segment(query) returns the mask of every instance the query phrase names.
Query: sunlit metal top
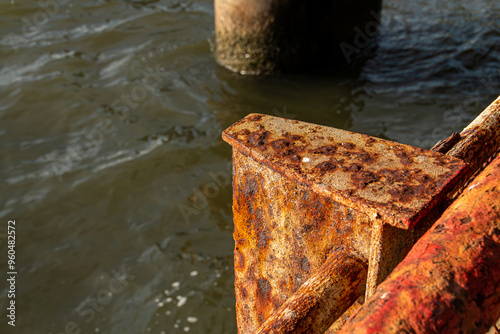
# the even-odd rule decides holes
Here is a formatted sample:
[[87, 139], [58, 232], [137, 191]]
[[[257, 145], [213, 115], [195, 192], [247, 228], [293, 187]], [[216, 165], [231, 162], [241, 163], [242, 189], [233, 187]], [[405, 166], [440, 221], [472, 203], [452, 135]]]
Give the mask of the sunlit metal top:
[[433, 208], [446, 188], [452, 185], [467, 167], [461, 160], [430, 151], [339, 129], [259, 114], [251, 114], [234, 124], [223, 132], [223, 139], [236, 149], [284, 176], [314, 191], [330, 197], [338, 202], [356, 209], [384, 222], [405, 229], [413, 227], [423, 215]]

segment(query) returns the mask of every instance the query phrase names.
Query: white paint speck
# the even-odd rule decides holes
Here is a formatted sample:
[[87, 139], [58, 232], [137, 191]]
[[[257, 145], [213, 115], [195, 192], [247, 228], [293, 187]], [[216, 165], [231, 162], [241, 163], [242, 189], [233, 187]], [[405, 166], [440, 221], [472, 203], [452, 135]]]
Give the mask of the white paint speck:
[[310, 158], [306, 157], [303, 157], [302, 162], [305, 163], [310, 161]]
[[179, 296], [177, 296], [177, 301], [178, 299], [177, 306], [177, 307], [181, 307], [186, 304], [187, 300], [187, 297]]
[[284, 314], [283, 318], [286, 319], [292, 319], [296, 316], [295, 312], [291, 311], [293, 310], [287, 309], [284, 312]]
[[191, 323], [195, 323], [199, 320], [197, 319], [199, 318], [195, 317], [190, 316], [192, 317], [187, 317], [187, 322]]

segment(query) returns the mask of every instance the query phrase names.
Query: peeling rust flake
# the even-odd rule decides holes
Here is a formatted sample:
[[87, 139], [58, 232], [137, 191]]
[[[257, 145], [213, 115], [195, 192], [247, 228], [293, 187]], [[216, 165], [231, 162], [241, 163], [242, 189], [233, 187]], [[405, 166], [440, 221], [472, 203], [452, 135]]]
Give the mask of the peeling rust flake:
[[248, 134], [247, 144], [252, 147], [258, 148], [265, 149], [267, 144], [267, 138], [269, 137], [270, 133], [267, 131], [257, 131], [252, 133]]

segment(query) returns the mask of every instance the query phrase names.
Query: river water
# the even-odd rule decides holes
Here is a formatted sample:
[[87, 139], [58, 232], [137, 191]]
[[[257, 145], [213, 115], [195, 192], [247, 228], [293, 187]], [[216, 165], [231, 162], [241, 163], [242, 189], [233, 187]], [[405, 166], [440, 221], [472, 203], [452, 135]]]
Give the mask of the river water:
[[[0, 3], [0, 180], [0, 226], [1, 314], [0, 333], [236, 333], [233, 286], [231, 188], [227, 179], [231, 148], [219, 138], [223, 129], [251, 112], [272, 114], [351, 130], [426, 148], [465, 126], [500, 93], [500, 2], [493, 0], [443, 0], [385, 1], [376, 50], [357, 75], [314, 74], [260, 78], [239, 76], [215, 65], [212, 49], [214, 34], [212, 1], [135, 0], [43, 1], [15, 0]], [[5, 282], [7, 267], [7, 220], [16, 219], [16, 328], [7, 325], [8, 286]]]

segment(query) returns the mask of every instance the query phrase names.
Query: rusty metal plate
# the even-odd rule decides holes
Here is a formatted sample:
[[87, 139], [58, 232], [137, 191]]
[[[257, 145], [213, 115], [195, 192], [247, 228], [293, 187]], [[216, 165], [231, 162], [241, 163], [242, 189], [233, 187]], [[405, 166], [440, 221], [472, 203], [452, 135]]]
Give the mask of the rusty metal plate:
[[366, 214], [370, 217], [403, 229], [414, 227], [422, 216], [429, 212], [440, 199], [440, 195], [467, 169], [467, 165], [461, 160], [438, 153], [356, 133], [324, 126], [259, 114], [251, 114], [234, 124], [223, 132], [223, 139], [239, 151], [295, 182], [307, 187], [319, 194], [331, 198], [335, 201]]
[[371, 234], [370, 222], [367, 216], [349, 208], [296, 183], [238, 151], [233, 149], [233, 203], [235, 252], [234, 257], [236, 306], [239, 334], [252, 334], [285, 302], [316, 272], [323, 266], [330, 253], [341, 246], [356, 250], [356, 255], [367, 260], [370, 254]]

